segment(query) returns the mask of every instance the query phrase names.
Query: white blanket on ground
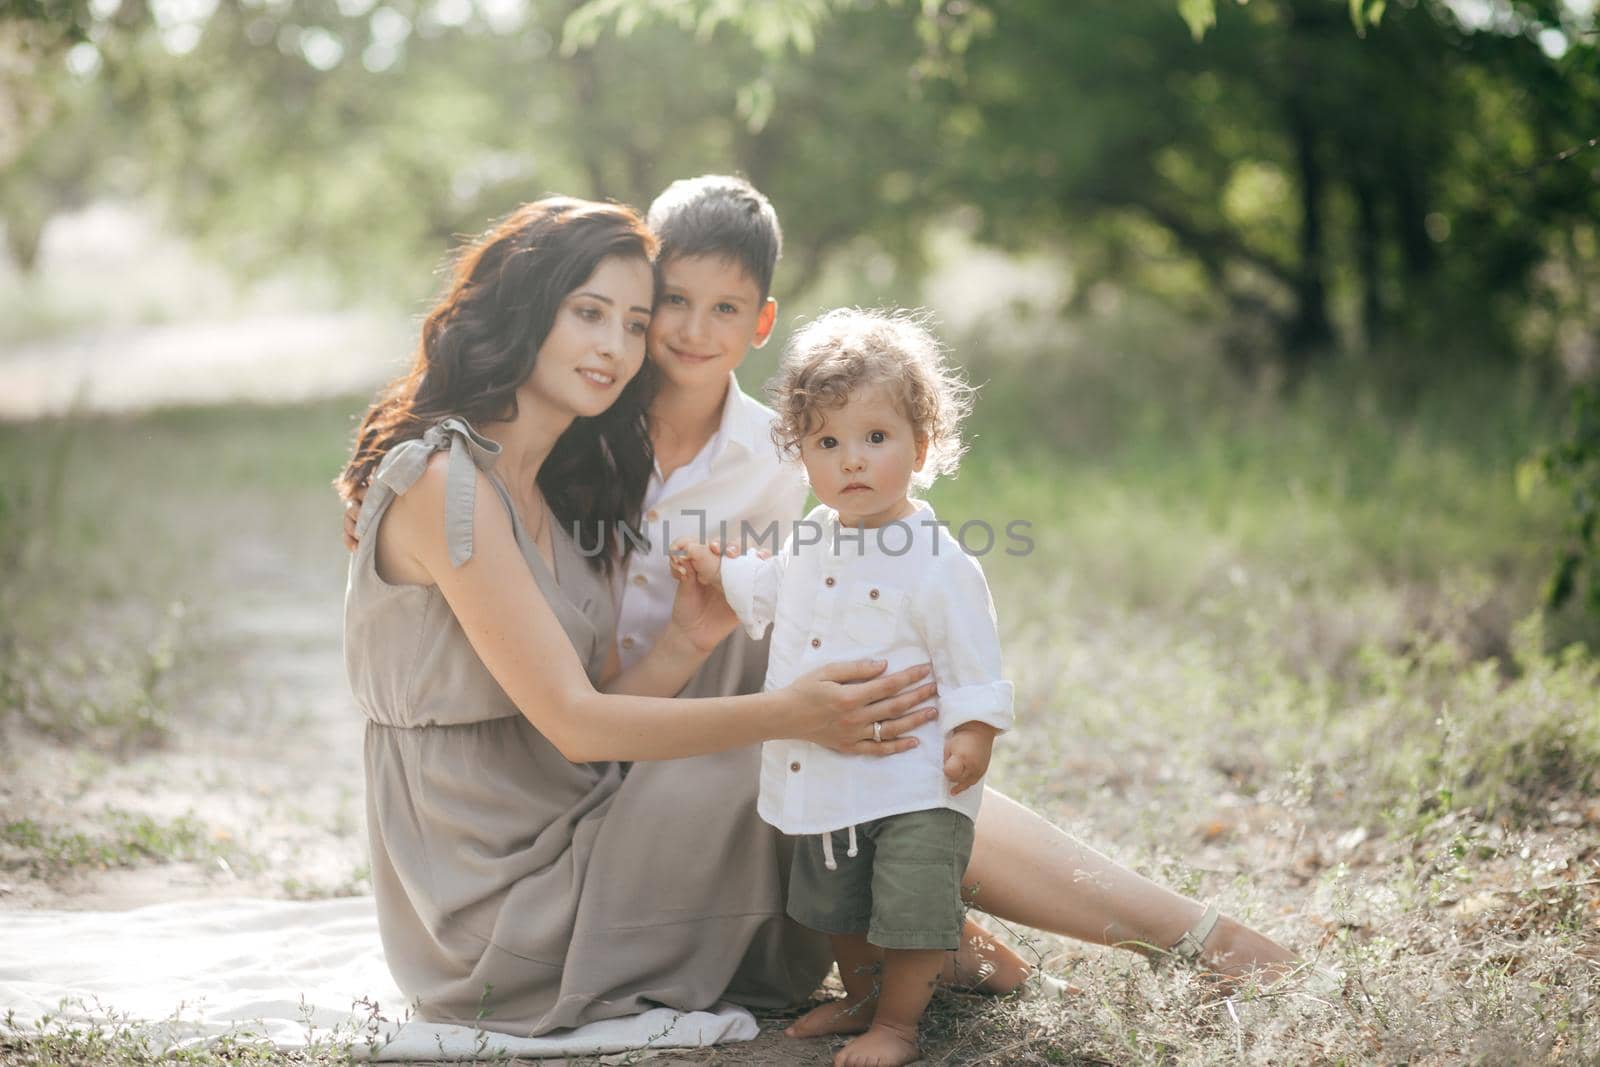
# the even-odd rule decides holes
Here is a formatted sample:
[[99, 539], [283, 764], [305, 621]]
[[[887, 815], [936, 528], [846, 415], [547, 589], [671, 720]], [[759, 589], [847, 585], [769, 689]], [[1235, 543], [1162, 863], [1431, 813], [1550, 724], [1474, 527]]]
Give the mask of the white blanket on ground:
[[682, 1048], [753, 1039], [759, 1032], [754, 1018], [742, 1008], [723, 1004], [710, 1011], [680, 1013], [666, 1008], [535, 1038], [520, 1038], [469, 1028], [411, 1020], [383, 960], [373, 901], [367, 897], [311, 902], [244, 900], [182, 902], [120, 912], [0, 911], [0, 1017], [14, 1011], [16, 1026], [30, 1028], [45, 1015], [74, 1026], [127, 1020], [164, 1047], [228, 1036], [264, 1040], [282, 1049], [349, 1044], [352, 1055], [386, 1061], [461, 1059], [485, 1056], [542, 1057], [600, 1054], [640, 1048]]

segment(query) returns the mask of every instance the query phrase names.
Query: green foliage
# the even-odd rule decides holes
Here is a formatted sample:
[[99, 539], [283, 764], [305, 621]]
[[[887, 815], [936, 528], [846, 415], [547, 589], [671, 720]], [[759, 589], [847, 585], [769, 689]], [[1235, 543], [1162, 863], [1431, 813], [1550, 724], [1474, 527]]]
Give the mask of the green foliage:
[[82, 868], [99, 869], [132, 867], [152, 863], [212, 860], [231, 855], [239, 866], [240, 853], [224, 847], [208, 829], [189, 814], [169, 822], [125, 811], [107, 810], [102, 817], [103, 829], [98, 834], [41, 825], [32, 819], [23, 819], [0, 825], [0, 846], [7, 854], [7, 867], [27, 866], [48, 877], [57, 877]]
[[13, 94], [30, 104], [0, 186], [12, 256], [28, 263], [45, 219], [92, 196], [156, 194], [178, 222], [256, 273], [310, 261], [332, 269], [350, 290], [418, 298], [417, 262], [437, 261], [454, 239], [543, 190], [559, 189], [644, 203], [671, 179], [712, 169], [744, 171], [780, 205], [792, 243], [780, 285], [790, 295], [814, 281], [828, 256], [889, 254], [909, 276], [923, 265], [930, 223], [957, 219], [984, 242], [1070, 250], [1081, 296], [1106, 277], [1236, 322], [1241, 367], [1293, 378], [1334, 348], [1359, 349], [1396, 392], [1416, 394], [1449, 362], [1529, 360], [1544, 368], [1582, 320], [1600, 263], [1592, 222], [1600, 203], [1572, 148], [1587, 142], [1600, 84], [1591, 17], [1562, 4], [1521, 4], [1512, 18], [1476, 20], [1436, 0], [1273, 0], [1060, 5], [818, 0], [609, 0], [508, 10], [397, 0], [378, 6], [220, 4], [208, 17], [157, 23], [139, 3], [107, 16], [83, 5], [30, 7], [23, 27], [80, 27], [86, 41], [12, 44], [36, 69]]
[[1509, 662], [1477, 660], [1454, 638], [1423, 638], [1416, 647], [1397, 653], [1366, 649], [1351, 704], [1318, 739], [1326, 754], [1308, 750], [1306, 757], [1327, 767], [1335, 787], [1369, 798], [1408, 828], [1465, 808], [1488, 818], [1504, 813], [1520, 821], [1545, 822], [1566, 797], [1595, 796], [1600, 788], [1600, 663], [1579, 645], [1553, 657], [1543, 650], [1544, 630], [1537, 614], [1518, 625]]
[[377, 1004], [363, 998], [352, 1007], [366, 1012], [366, 1019], [354, 1018], [348, 1025], [324, 1032], [312, 1024], [309, 1011], [304, 1012], [305, 1046], [288, 1051], [279, 1050], [246, 1022], [202, 1042], [178, 1041], [173, 1037], [204, 1018], [203, 1009], [182, 1005], [164, 1020], [144, 1020], [99, 1002], [69, 1001], [61, 1003], [55, 1011], [27, 1024], [9, 1009], [0, 1021], [0, 1060], [15, 1067], [58, 1067], [81, 1064], [108, 1067], [152, 1067], [176, 1064], [198, 1067], [241, 1067], [294, 1065], [298, 1067], [342, 1067], [376, 1055], [401, 1024], [381, 1014]]
[[1032, 354], [984, 350], [980, 336], [960, 346], [982, 388], [970, 428], [972, 448], [957, 479], [934, 486], [933, 502], [954, 530], [979, 517], [995, 528], [1026, 519], [1036, 546], [1026, 557], [986, 556], [1023, 719], [1070, 717], [1070, 740], [1015, 757], [1014, 779], [1096, 806], [1066, 781], [1130, 773], [1145, 760], [1170, 774], [1249, 794], [1300, 773], [1308, 806], [1325, 806], [1349, 825], [1386, 823], [1414, 834], [1454, 811], [1537, 827], [1570, 798], [1600, 796], [1600, 664], [1573, 641], [1594, 638], [1593, 624], [1567, 613], [1540, 617], [1545, 545], [1561, 524], [1560, 502], [1549, 492], [1518, 498], [1515, 471], [1551, 421], [1550, 402], [1502, 377], [1456, 381], [1406, 410], [1387, 408], [1361, 380], [1322, 379], [1290, 399], [1251, 389], [1229, 374], [1205, 336], [1181, 336], [1153, 310], [1134, 306], [1120, 323], [1082, 324], [1059, 344]]
[[1215, 0], [1178, 0], [1178, 12], [1188, 26], [1193, 37], [1196, 42], [1202, 41], [1205, 35], [1216, 23], [1216, 9]]
[[164, 413], [131, 423], [113, 418], [55, 420], [36, 424], [0, 426], [0, 655], [0, 733], [21, 729], [93, 750], [123, 755], [165, 744], [215, 648], [204, 598], [213, 588], [208, 577], [214, 559], [230, 550], [226, 524], [250, 523], [263, 509], [281, 514], [323, 515], [322, 491], [338, 468], [349, 430], [346, 402], [322, 407], [321, 435], [301, 433], [276, 440], [283, 431], [272, 412], [229, 409]]
[[1574, 391], [1563, 438], [1558, 443], [1535, 452], [1519, 469], [1519, 487], [1525, 497], [1547, 482], [1565, 491], [1570, 502], [1568, 518], [1568, 543], [1558, 553], [1554, 569], [1546, 587], [1546, 603], [1557, 610], [1581, 593], [1583, 602], [1591, 612], [1600, 613], [1600, 385], [1591, 383]]
[[691, 0], [588, 0], [570, 14], [563, 27], [562, 50], [567, 56], [594, 46], [609, 26], [620, 37], [626, 37], [650, 18], [662, 19], [692, 33], [703, 43], [711, 41], [719, 28], [728, 25], [745, 34], [761, 53], [772, 58], [780, 57], [791, 48], [805, 55], [815, 50], [817, 29], [836, 5], [836, 0], [756, 0], [742, 4], [702, 3]]
[[1364, 37], [1369, 27], [1376, 27], [1380, 22], [1387, 7], [1387, 0], [1349, 0], [1350, 19], [1358, 35]]

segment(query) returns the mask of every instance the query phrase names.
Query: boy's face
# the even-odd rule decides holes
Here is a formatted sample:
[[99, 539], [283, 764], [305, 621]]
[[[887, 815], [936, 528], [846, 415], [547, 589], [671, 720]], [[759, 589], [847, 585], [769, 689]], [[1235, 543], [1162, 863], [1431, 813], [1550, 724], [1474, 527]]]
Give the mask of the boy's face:
[[659, 266], [660, 283], [648, 337], [649, 355], [671, 385], [681, 389], [725, 389], [729, 373], [738, 368], [749, 348], [764, 345], [776, 319], [776, 301], [762, 298], [758, 285], [736, 260], [708, 255], [671, 257]]
[[856, 391], [842, 407], [825, 411], [819, 425], [800, 441], [800, 458], [807, 471], [810, 485], [818, 500], [837, 511], [843, 525], [875, 527], [905, 517], [909, 512], [907, 498], [913, 474], [921, 469], [926, 457], [926, 438], [919, 438], [914, 427], [885, 386], [872, 386]]

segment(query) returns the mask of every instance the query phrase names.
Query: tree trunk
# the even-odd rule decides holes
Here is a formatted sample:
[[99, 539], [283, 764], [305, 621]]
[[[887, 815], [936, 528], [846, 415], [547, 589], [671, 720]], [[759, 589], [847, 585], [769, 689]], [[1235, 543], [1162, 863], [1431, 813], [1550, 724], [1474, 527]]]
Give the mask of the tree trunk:
[[1438, 261], [1438, 250], [1426, 231], [1427, 200], [1422, 181], [1413, 164], [1399, 166], [1390, 176], [1396, 212], [1396, 227], [1407, 277], [1413, 281], [1423, 280], [1433, 273]]
[[1353, 187], [1358, 209], [1357, 258], [1362, 290], [1362, 320], [1364, 345], [1369, 352], [1377, 348], [1382, 338], [1384, 324], [1381, 290], [1381, 261], [1380, 252], [1382, 232], [1379, 214], [1380, 208], [1378, 190], [1370, 177], [1364, 175], [1354, 180]]
[[1287, 103], [1289, 134], [1294, 146], [1301, 210], [1298, 269], [1292, 285], [1296, 307], [1284, 333], [1285, 353], [1291, 380], [1300, 377], [1319, 358], [1325, 355], [1332, 344], [1333, 333], [1326, 309], [1326, 255], [1323, 208], [1325, 176], [1319, 156], [1317, 131], [1311, 105], [1298, 90], [1292, 90]]

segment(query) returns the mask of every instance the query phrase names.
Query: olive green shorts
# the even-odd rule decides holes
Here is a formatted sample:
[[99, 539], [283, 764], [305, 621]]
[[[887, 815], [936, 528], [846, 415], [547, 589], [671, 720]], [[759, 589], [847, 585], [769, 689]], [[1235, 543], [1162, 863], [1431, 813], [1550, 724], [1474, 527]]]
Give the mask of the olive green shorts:
[[821, 834], [796, 837], [791, 869], [787, 909], [790, 916], [805, 927], [831, 934], [866, 933], [869, 943], [887, 949], [958, 949], [964, 916], [959, 887], [971, 853], [974, 823], [962, 812], [941, 808], [890, 816], [856, 825], [858, 855], [847, 856], [847, 830], [836, 830], [831, 835], [837, 870], [826, 870]]

